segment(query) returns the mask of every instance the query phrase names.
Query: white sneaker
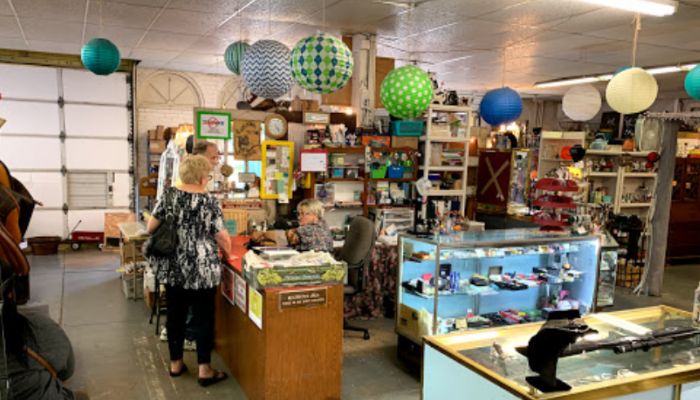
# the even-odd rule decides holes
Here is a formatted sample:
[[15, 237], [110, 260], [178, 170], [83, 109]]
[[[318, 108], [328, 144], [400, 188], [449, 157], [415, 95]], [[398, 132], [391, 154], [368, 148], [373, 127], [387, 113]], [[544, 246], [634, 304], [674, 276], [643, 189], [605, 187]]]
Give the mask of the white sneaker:
[[183, 348], [185, 351], [196, 351], [196, 341], [192, 340], [185, 339], [184, 343]]
[[168, 340], [167, 333], [167, 328], [165, 327], [163, 327], [160, 334], [160, 340], [165, 342]]

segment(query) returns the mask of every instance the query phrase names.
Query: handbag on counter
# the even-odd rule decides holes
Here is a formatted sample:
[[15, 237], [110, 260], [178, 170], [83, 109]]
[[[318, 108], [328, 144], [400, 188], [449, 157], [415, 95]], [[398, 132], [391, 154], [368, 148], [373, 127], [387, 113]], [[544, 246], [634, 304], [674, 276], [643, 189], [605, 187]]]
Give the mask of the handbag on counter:
[[144, 252], [147, 256], [165, 258], [170, 257], [176, 250], [178, 241], [177, 230], [175, 225], [172, 206], [174, 193], [173, 189], [169, 189], [163, 194], [166, 208], [166, 218], [151, 235], [145, 243]]

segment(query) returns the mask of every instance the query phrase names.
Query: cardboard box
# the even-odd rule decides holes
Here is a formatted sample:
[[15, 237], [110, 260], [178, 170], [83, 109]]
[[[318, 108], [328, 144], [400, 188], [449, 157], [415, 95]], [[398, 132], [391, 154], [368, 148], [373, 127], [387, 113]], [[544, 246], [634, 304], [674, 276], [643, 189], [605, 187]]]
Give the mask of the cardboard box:
[[401, 136], [391, 136], [391, 147], [398, 148], [405, 147], [417, 150], [418, 149], [419, 137]]
[[149, 145], [149, 153], [154, 154], [161, 154], [166, 148], [166, 141], [164, 140], [150, 140]]
[[149, 140], [156, 140], [158, 139], [157, 135], [157, 131], [155, 130], [148, 130], [148, 136]]
[[160, 139], [160, 140], [164, 139], [165, 126], [159, 125], [156, 128], [156, 139]]
[[298, 98], [294, 98], [291, 103], [291, 111], [300, 111], [302, 112], [307, 111], [314, 112], [320, 110], [320, 106], [318, 101], [314, 100], [303, 100]]

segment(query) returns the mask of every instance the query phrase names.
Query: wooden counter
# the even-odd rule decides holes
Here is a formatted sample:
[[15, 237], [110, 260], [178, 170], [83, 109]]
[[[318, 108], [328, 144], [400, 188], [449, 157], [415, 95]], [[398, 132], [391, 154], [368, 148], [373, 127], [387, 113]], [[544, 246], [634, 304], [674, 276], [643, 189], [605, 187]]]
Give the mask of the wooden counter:
[[[216, 322], [215, 339], [216, 349], [250, 399], [340, 399], [341, 391], [343, 300], [343, 285], [328, 285], [299, 288], [283, 288], [265, 289], [261, 291], [263, 301], [262, 330], [237, 305], [233, 304], [219, 292], [216, 298]], [[301, 307], [281, 307], [280, 296], [297, 290], [326, 288], [326, 304]], [[240, 259], [232, 259], [233, 268], [223, 267], [240, 276]], [[233, 254], [243, 255], [241, 248], [235, 248]]]

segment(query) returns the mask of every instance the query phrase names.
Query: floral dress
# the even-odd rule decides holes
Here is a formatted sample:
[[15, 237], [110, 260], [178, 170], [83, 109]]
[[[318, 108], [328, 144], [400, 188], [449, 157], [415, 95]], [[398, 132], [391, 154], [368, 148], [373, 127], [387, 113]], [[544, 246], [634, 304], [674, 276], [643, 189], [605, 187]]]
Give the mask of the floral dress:
[[300, 242], [298, 248], [302, 251], [307, 251], [312, 250], [319, 251], [323, 251], [331, 253], [333, 252], [333, 240], [329, 228], [324, 220], [320, 220], [319, 222], [300, 226], [297, 230]]
[[214, 288], [219, 284], [221, 263], [215, 236], [220, 231], [224, 231], [223, 214], [218, 202], [214, 196], [206, 193], [191, 193], [172, 188], [161, 196], [153, 212], [153, 216], [160, 221], [165, 221], [168, 216], [172, 216], [174, 226], [177, 230], [178, 241], [176, 250], [172, 257], [166, 258], [151, 257], [149, 261], [156, 272], [157, 276], [161, 283], [193, 290]]

